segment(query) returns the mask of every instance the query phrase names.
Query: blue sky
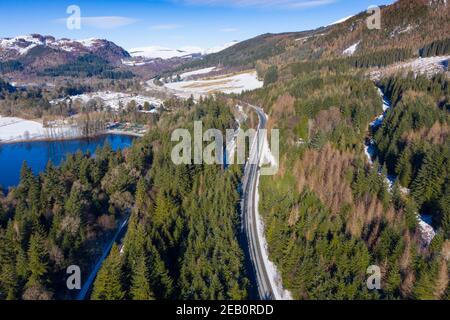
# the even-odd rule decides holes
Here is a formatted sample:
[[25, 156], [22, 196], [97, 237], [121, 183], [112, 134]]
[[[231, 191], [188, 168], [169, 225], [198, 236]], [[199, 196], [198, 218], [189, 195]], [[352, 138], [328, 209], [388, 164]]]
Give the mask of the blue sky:
[[[175, 48], [191, 45], [206, 48], [224, 44], [233, 40], [244, 40], [266, 32], [300, 31], [326, 25], [342, 18], [365, 10], [371, 5], [391, 4], [394, 0], [108, 0], [73, 0], [69, 1], [53, 0], [42, 1], [24, 0], [0, 1], [0, 38], [35, 33], [75, 39], [81, 39], [94, 37], [108, 39], [127, 49], [142, 46], [157, 45]], [[65, 12], [70, 5], [77, 5], [81, 11], [82, 22], [80, 30], [68, 30], [65, 20], [69, 15]]]

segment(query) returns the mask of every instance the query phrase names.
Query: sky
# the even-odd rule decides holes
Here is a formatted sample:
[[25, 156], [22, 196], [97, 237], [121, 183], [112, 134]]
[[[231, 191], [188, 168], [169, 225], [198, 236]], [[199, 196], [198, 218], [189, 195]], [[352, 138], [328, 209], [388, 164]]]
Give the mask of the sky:
[[[126, 49], [147, 46], [162, 46], [172, 48], [180, 48], [186, 46], [195, 46], [206, 48], [222, 45], [235, 40], [242, 41], [264, 33], [276, 33], [290, 31], [299, 31], [311, 29], [332, 23], [340, 19], [366, 10], [371, 5], [393, 4], [394, 0], [74, 0], [68, 1], [62, 0], [18, 0], [10, 1], [0, 0], [0, 37], [10, 37], [35, 33], [73, 39], [100, 38], [110, 40]], [[80, 12], [80, 28], [68, 28], [66, 18], [77, 17], [73, 7]]]

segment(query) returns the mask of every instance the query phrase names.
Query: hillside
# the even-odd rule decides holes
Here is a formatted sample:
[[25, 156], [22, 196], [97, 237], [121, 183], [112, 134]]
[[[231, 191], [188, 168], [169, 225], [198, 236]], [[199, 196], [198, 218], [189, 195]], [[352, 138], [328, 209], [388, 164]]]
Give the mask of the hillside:
[[[271, 65], [266, 74], [264, 88], [243, 94], [240, 98], [262, 107], [269, 116], [268, 128], [280, 129], [280, 153], [279, 170], [275, 176], [261, 177], [259, 210], [264, 220], [269, 256], [280, 272], [284, 286], [295, 299], [343, 299], [448, 299], [449, 295], [450, 201], [449, 79], [444, 67], [432, 69], [421, 67], [433, 59], [419, 57], [449, 54], [449, 6], [442, 1], [401, 1], [383, 8], [384, 28], [378, 31], [364, 31], [362, 15], [355, 16], [339, 24], [322, 29], [323, 35], [305, 39], [303, 46], [317, 53], [316, 57], [296, 60], [293, 47], [256, 65]], [[382, 276], [380, 290], [369, 290], [366, 284], [367, 266], [379, 266]], [[411, 66], [420, 62], [422, 66], [412, 66], [413, 72], [399, 72], [398, 65]], [[380, 71], [378, 79], [371, 79], [367, 67]], [[414, 20], [417, 26], [402, 32]], [[403, 62], [416, 57], [413, 64]], [[393, 72], [384, 72], [388, 67]]]
[[69, 65], [77, 62], [82, 57], [88, 55], [97, 57], [106, 63], [110, 69], [121, 64], [122, 60], [130, 57], [129, 53], [124, 49], [109, 41], [100, 39], [75, 40], [65, 39], [57, 39], [51, 36], [44, 36], [36, 34], [25, 36], [20, 36], [13, 38], [6, 38], [0, 39], [0, 72], [4, 74], [17, 74], [28, 77], [41, 72], [64, 65]]
[[243, 42], [217, 53], [207, 56], [200, 60], [184, 65], [184, 69], [222, 65], [226, 67], [254, 67], [259, 63], [265, 65], [270, 64], [281, 65], [294, 62], [346, 56], [370, 54], [395, 49], [405, 49], [411, 52], [411, 56], [418, 56], [421, 48], [433, 41], [450, 37], [450, 7], [445, 0], [401, 0], [391, 5], [381, 7], [381, 30], [368, 30], [366, 21], [370, 14], [362, 12], [341, 22], [309, 31], [277, 34], [265, 34]]

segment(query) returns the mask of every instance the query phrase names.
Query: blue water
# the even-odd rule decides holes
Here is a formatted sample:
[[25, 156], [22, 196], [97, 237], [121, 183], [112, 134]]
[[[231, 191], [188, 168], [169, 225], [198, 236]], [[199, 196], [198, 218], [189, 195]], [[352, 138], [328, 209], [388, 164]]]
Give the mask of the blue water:
[[48, 161], [51, 160], [53, 164], [58, 165], [66, 158], [67, 154], [75, 153], [79, 150], [93, 154], [98, 146], [103, 146], [107, 141], [113, 150], [123, 149], [131, 146], [134, 138], [130, 136], [120, 135], [105, 135], [94, 138], [86, 139], [79, 139], [63, 141], [46, 141], [24, 142], [8, 144], [0, 144], [0, 186], [5, 189], [15, 186], [19, 183], [20, 171], [23, 161], [25, 161], [35, 174], [44, 171]]

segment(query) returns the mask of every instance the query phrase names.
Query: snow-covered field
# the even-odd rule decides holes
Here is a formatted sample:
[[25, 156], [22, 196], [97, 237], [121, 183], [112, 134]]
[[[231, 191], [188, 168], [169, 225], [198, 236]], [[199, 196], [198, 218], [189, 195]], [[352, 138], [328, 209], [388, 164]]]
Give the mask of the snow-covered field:
[[148, 60], [150, 61], [144, 60], [139, 60], [131, 59], [125, 60], [127, 59], [123, 59], [121, 60], [122, 64], [123, 64], [127, 66], [137, 67], [138, 66], [143, 66], [145, 65], [154, 63], [154, 60]]
[[181, 57], [188, 56], [196, 54], [201, 54], [203, 51], [203, 49], [199, 47], [190, 46], [177, 49], [168, 48], [164, 47], [156, 46], [150, 46], [146, 47], [142, 47], [130, 49], [129, 52], [132, 57], [141, 57], [149, 59], [154, 59], [159, 58], [164, 59], [168, 59], [176, 57]]
[[254, 90], [263, 86], [263, 82], [257, 79], [256, 71], [249, 71], [251, 72], [246, 72], [198, 80], [184, 81], [169, 83], [165, 85], [168, 89], [175, 91], [178, 96], [185, 97], [192, 95], [197, 97], [220, 92], [229, 94], [234, 93], [239, 94], [246, 90]]
[[207, 74], [211, 72], [216, 70], [216, 67], [211, 67], [207, 68], [191, 71], [180, 74], [181, 79], [186, 79], [192, 76], [199, 75]]
[[433, 75], [440, 72], [448, 70], [448, 62], [447, 62], [450, 58], [450, 56], [436, 56], [438, 57], [419, 58], [409, 62], [402, 64], [397, 65], [393, 68], [400, 69], [410, 70], [417, 74], [425, 74], [429, 76]]
[[[106, 107], [109, 106], [112, 110], [117, 110], [121, 107], [126, 108], [129, 103], [134, 100], [138, 106], [144, 106], [145, 102], [147, 102], [155, 108], [160, 108], [163, 103], [160, 99], [139, 95], [133, 95], [125, 93], [105, 91], [103, 92], [97, 92], [78, 95], [73, 96], [69, 97], [74, 101], [79, 100], [84, 103], [86, 103], [92, 99], [96, 100], [100, 100]], [[51, 101], [54, 103], [57, 101]]]
[[44, 128], [40, 122], [21, 119], [22, 118], [10, 117], [0, 117], [0, 143], [30, 140], [38, 140], [54, 138], [55, 139], [61, 139], [65, 138], [76, 137], [80, 135], [79, 130], [75, 127], [68, 125], [49, 128]]

